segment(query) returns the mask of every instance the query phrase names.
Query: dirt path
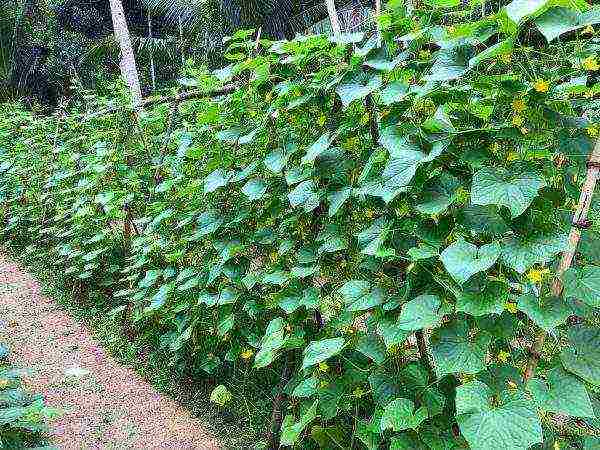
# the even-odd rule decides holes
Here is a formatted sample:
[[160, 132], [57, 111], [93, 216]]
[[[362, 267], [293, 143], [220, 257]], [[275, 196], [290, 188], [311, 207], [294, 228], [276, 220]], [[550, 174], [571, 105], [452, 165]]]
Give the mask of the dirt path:
[[0, 340], [7, 341], [12, 351], [11, 361], [18, 367], [33, 369], [33, 375], [27, 380], [32, 389], [45, 395], [48, 405], [63, 409], [65, 414], [51, 425], [54, 443], [61, 449], [220, 449], [219, 443], [205, 431], [201, 422], [169, 398], [161, 395], [132, 370], [122, 367], [95, 342], [88, 330], [68, 315], [53, 301], [41, 295], [38, 283], [28, 274], [5, 256], [0, 253]]

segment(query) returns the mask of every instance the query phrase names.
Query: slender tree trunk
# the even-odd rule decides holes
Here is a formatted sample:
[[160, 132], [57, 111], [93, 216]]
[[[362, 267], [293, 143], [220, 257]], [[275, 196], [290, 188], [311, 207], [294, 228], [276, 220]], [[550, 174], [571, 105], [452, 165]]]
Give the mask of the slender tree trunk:
[[335, 36], [339, 36], [341, 33], [341, 29], [337, 12], [334, 0], [326, 0], [327, 8], [332, 29]]
[[131, 40], [121, 0], [110, 0], [111, 13], [115, 37], [119, 44], [121, 57], [120, 58], [120, 67], [122, 75], [128, 85], [132, 99], [133, 108], [137, 111], [141, 110], [142, 97], [139, 77]]
[[156, 89], [156, 77], [155, 73], [154, 52], [154, 48], [152, 32], [152, 20], [149, 11], [147, 16], [148, 28], [148, 42], [150, 46], [150, 69], [152, 85], [152, 91], [154, 92]]

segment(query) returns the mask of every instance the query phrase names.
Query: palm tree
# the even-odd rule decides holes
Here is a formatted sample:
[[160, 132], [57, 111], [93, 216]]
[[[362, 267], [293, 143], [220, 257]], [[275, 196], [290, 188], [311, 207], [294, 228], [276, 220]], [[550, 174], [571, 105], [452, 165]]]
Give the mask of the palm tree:
[[326, 0], [326, 4], [331, 25], [334, 35], [339, 36], [341, 33], [341, 29], [334, 0]]
[[115, 37], [119, 45], [121, 54], [120, 61], [120, 67], [121, 73], [129, 88], [132, 99], [133, 108], [138, 112], [141, 110], [142, 98], [140, 82], [131, 40], [121, 0], [110, 0], [111, 15], [112, 19]]

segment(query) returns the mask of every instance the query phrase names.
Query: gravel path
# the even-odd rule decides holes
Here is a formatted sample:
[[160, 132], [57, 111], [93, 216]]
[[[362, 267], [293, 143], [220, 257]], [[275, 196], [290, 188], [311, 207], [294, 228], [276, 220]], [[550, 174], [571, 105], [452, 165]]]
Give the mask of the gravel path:
[[205, 431], [202, 423], [173, 400], [160, 394], [131, 369], [122, 367], [95, 342], [88, 330], [63, 311], [56, 303], [40, 294], [40, 286], [33, 278], [5, 256], [0, 254], [0, 341], [6, 341], [13, 352], [11, 360], [17, 367], [30, 368], [34, 371], [27, 381], [32, 390], [45, 394], [48, 405], [63, 409], [65, 414], [52, 424], [52, 434], [55, 445], [63, 449], [220, 449], [219, 443]]

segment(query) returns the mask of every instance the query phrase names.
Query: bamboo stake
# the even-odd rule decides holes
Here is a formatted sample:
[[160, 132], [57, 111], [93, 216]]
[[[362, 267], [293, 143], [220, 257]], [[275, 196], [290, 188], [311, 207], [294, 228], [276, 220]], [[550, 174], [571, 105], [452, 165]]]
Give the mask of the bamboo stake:
[[[588, 160], [586, 178], [582, 188], [577, 208], [573, 218], [567, 249], [563, 252], [561, 261], [558, 267], [556, 275], [552, 285], [552, 294], [555, 296], [560, 296], [563, 289], [561, 278], [566, 271], [571, 265], [573, 261], [581, 235], [581, 230], [589, 227], [590, 223], [587, 218], [592, 198], [600, 173], [600, 138], [596, 143], [593, 151]], [[523, 378], [525, 383], [533, 376], [541, 357], [541, 351], [547, 335], [545, 331], [541, 330], [537, 336], [535, 341], [530, 350], [531, 355], [524, 373]]]

